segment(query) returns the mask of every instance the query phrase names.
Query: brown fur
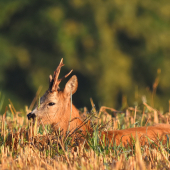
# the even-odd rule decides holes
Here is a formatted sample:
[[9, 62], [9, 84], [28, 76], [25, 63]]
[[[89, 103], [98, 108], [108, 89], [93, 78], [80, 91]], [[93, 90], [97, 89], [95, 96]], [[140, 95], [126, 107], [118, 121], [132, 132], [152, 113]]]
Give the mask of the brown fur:
[[[37, 116], [38, 120], [38, 122], [44, 124], [44, 125], [49, 124], [53, 125], [53, 128], [62, 130], [64, 133], [65, 134], [67, 130], [71, 131], [75, 129], [75, 127], [76, 127], [82, 123], [79, 113], [78, 109], [72, 104], [72, 108], [71, 107], [70, 98], [66, 97], [65, 96], [64, 92], [59, 90], [59, 91], [52, 92], [48, 91], [41, 97], [40, 101], [40, 105], [38, 108], [38, 106], [31, 112], [33, 113]], [[47, 105], [51, 102], [57, 103], [53, 106], [51, 106]], [[85, 130], [83, 126], [81, 129], [81, 130]], [[71, 108], [72, 110], [72, 112], [71, 113]], [[69, 124], [70, 122], [70, 126]]]
[[[50, 81], [49, 88], [41, 98], [40, 101], [40, 106], [35, 108], [30, 114], [34, 114], [38, 118], [38, 122], [42, 124], [51, 124], [54, 128], [62, 130], [65, 136], [67, 131], [71, 132], [75, 130], [77, 127], [81, 126], [80, 130], [85, 134], [87, 130], [92, 134], [94, 130], [89, 129], [87, 125], [82, 125], [81, 117], [80, 117], [78, 109], [72, 104], [70, 99], [71, 95], [75, 93], [77, 89], [78, 85], [77, 77], [74, 74], [66, 84], [64, 89], [60, 90], [58, 86], [62, 79], [58, 79], [59, 74], [60, 70], [63, 65], [63, 59], [54, 73], [53, 79], [50, 74]], [[105, 138], [105, 142], [112, 142], [118, 145], [121, 143], [125, 146], [132, 143], [134, 138], [138, 137], [141, 144], [143, 145], [148, 142], [148, 138], [155, 142], [158, 142], [158, 140], [163, 140], [164, 144], [166, 142], [167, 136], [170, 132], [170, 125], [160, 124], [155, 126], [143, 127], [132, 128], [123, 130], [117, 130], [104, 132], [101, 132], [101, 139]], [[55, 103], [54, 105], [50, 105], [50, 103]], [[64, 77], [67, 77], [70, 73], [69, 74]], [[71, 110], [72, 107], [72, 112]]]
[[[116, 145], [120, 145], [121, 143], [124, 147], [125, 146], [133, 144], [133, 140], [134, 142], [138, 136], [139, 140], [139, 141], [141, 145], [143, 145], [154, 142], [157, 144], [162, 141], [164, 145], [166, 143], [168, 134], [170, 134], [170, 125], [168, 124], [158, 124], [154, 126], [149, 126], [139, 127], [127, 129], [121, 130], [117, 130], [105, 132], [102, 132], [101, 137], [102, 140], [104, 134], [108, 140], [108, 142], [116, 143]], [[105, 142], [107, 142], [106, 140]]]

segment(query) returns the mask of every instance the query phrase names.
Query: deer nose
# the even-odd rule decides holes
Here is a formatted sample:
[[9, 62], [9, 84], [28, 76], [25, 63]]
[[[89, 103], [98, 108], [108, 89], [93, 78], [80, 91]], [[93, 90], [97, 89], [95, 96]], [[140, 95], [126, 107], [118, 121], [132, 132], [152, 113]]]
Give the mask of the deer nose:
[[28, 114], [27, 115], [28, 120], [30, 120], [32, 117], [33, 121], [36, 116], [34, 113], [31, 112]]

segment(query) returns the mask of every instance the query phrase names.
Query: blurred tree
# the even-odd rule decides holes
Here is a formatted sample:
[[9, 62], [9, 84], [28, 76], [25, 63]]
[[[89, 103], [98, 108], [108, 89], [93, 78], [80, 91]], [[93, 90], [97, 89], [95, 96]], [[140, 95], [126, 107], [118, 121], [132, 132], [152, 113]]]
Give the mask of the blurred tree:
[[[151, 103], [151, 92], [153, 89], [153, 84], [157, 76], [157, 69], [161, 69], [160, 81], [155, 98], [156, 107], [163, 106], [167, 108], [170, 91], [170, 81], [169, 77], [170, 69], [169, 65], [170, 63], [169, 53], [170, 45], [170, 2], [166, 0], [158, 1], [150, 0], [146, 1], [134, 0], [107, 0], [89, 1], [75, 0], [57, 1], [51, 0], [47, 1], [43, 0], [0, 0], [0, 86], [2, 91], [5, 95], [7, 100], [9, 97], [17, 108], [17, 109], [30, 104], [39, 86], [43, 85], [43, 92], [48, 88], [48, 75], [53, 73], [59, 62], [63, 56], [66, 67], [62, 69], [61, 76], [73, 68], [79, 80], [79, 88], [73, 99], [75, 104], [79, 107], [90, 106], [89, 98], [92, 97], [97, 105], [104, 105], [120, 109], [123, 95], [127, 96], [129, 104], [140, 100], [144, 94]], [[136, 89], [138, 89], [138, 95], [135, 95]], [[67, 79], [62, 83], [63, 87]]]

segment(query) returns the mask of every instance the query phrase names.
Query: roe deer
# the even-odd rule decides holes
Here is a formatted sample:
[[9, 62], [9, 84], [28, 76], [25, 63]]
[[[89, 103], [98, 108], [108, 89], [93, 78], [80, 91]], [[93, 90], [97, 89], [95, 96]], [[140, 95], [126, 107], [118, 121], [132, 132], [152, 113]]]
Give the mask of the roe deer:
[[[53, 78], [50, 74], [49, 79], [49, 89], [45, 93], [40, 99], [40, 105], [35, 108], [32, 112], [27, 115], [28, 119], [37, 117], [38, 122], [42, 124], [49, 124], [53, 125], [57, 129], [62, 130], [65, 136], [67, 131], [74, 131], [78, 126], [84, 134], [88, 131], [92, 134], [93, 130], [86, 125], [81, 120], [78, 109], [72, 104], [70, 99], [72, 94], [76, 92], [78, 85], [77, 77], [74, 74], [66, 84], [64, 89], [62, 91], [59, 87], [60, 82], [71, 74], [72, 70], [66, 75], [62, 79], [58, 79], [61, 68], [64, 64], [63, 63], [63, 59], [61, 59], [60, 64], [54, 72]], [[122, 130], [105, 131], [101, 132], [101, 139], [105, 138], [105, 142], [116, 143], [118, 146], [121, 142], [125, 146], [132, 143], [133, 138], [136, 139], [137, 135], [140, 140], [141, 145], [148, 143], [149, 139], [155, 142], [158, 142], [158, 140], [163, 140], [164, 144], [168, 138], [167, 136], [170, 132], [170, 125], [164, 124], [159, 124], [155, 126], [141, 127], [133, 128]]]
[[[62, 130], [65, 135], [67, 131], [75, 130], [74, 129], [82, 124], [81, 117], [80, 117], [78, 109], [71, 103], [70, 99], [72, 94], [76, 92], [78, 85], [77, 77], [74, 74], [66, 84], [64, 89], [62, 91], [59, 87], [60, 82], [65, 78], [69, 76], [73, 70], [72, 70], [66, 75], [62, 78], [58, 79], [61, 67], [64, 66], [63, 61], [63, 59], [61, 59], [60, 63], [56, 70], [54, 71], [53, 78], [51, 74], [49, 77], [49, 88], [45, 93], [40, 99], [40, 105], [35, 108], [32, 112], [27, 115], [28, 119], [29, 119], [37, 117], [37, 121], [42, 124], [51, 124], [55, 129], [59, 129]], [[86, 132], [85, 125], [80, 128], [80, 130]]]

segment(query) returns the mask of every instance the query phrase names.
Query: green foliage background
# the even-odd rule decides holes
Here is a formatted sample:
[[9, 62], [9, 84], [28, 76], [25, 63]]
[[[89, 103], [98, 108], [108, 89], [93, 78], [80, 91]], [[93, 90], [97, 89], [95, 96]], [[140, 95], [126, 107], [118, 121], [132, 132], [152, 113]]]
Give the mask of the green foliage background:
[[[24, 104], [29, 105], [34, 97], [39, 85], [43, 86], [42, 94], [48, 87], [48, 76], [53, 73], [59, 62], [62, 57], [64, 58], [65, 68], [62, 68], [61, 76], [65, 74], [73, 68], [75, 73], [78, 77], [79, 83], [78, 91], [75, 95], [74, 100], [75, 105], [79, 107], [90, 106], [89, 98], [92, 97], [98, 106], [104, 105], [120, 109], [123, 96], [127, 96], [128, 104], [134, 104], [135, 101], [140, 101], [143, 95], [147, 96], [147, 101], [150, 102], [152, 86], [157, 76], [157, 70], [161, 68], [160, 81], [157, 90], [157, 94], [154, 100], [158, 107], [163, 106], [168, 110], [168, 102], [170, 94], [170, 56], [170, 1], [166, 0], [149, 0], [145, 1], [137, 0], [99, 0], [95, 1], [89, 0], [66, 0], [62, 1], [54, 0], [0, 0], [0, 89], [5, 96], [5, 103], [7, 103], [9, 97], [18, 109], [22, 108]], [[63, 87], [66, 81], [62, 83]]]

